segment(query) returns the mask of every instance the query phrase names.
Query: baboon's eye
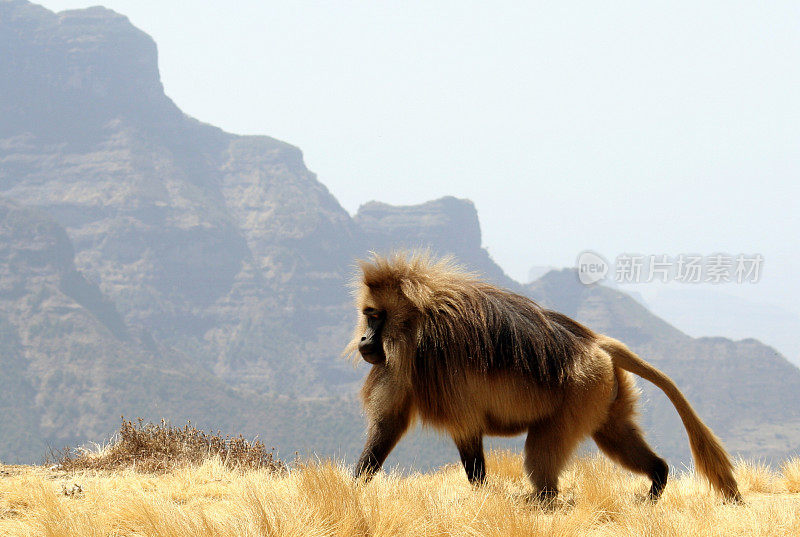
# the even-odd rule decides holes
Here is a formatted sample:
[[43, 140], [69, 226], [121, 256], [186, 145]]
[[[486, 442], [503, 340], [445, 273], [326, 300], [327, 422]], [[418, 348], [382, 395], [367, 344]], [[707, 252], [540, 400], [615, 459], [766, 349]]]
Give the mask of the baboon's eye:
[[371, 319], [375, 320], [379, 320], [383, 317], [384, 313], [384, 312], [381, 311], [373, 308], [366, 308], [363, 312], [365, 316], [366, 316]]

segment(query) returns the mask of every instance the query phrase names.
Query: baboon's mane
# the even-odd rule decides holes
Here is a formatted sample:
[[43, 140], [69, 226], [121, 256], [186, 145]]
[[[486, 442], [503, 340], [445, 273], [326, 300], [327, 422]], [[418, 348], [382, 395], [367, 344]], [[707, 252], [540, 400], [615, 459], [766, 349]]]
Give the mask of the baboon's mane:
[[591, 330], [561, 314], [541, 307], [530, 299], [479, 280], [476, 276], [455, 265], [450, 258], [436, 259], [427, 253], [400, 254], [387, 257], [374, 256], [370, 262], [362, 263], [363, 284], [372, 290], [388, 287], [395, 288], [406, 296], [418, 311], [419, 341], [413, 360], [414, 385], [421, 391], [418, 395], [433, 404], [443, 400], [442, 396], [460, 383], [459, 375], [468, 370], [489, 374], [505, 372], [520, 374], [542, 385], [557, 386], [566, 380], [594, 334]]

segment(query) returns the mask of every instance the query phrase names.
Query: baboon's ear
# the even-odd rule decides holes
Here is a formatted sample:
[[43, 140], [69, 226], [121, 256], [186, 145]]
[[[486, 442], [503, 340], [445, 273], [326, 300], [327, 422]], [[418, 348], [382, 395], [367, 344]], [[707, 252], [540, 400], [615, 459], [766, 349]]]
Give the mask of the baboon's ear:
[[403, 278], [400, 282], [400, 292], [419, 310], [424, 310], [431, 302], [433, 293], [429, 286], [422, 284], [421, 282]]

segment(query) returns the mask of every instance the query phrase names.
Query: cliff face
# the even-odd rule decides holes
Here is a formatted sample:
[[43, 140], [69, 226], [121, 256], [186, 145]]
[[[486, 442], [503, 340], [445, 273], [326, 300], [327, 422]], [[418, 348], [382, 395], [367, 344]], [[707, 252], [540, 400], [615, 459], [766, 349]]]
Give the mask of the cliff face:
[[106, 436], [117, 424], [121, 414], [157, 419], [164, 414], [180, 419], [198, 417], [204, 422], [223, 418], [246, 406], [247, 397], [236, 394], [210, 374], [191, 366], [186, 357], [155, 342], [146, 331], [126, 324], [111, 301], [74, 266], [72, 246], [64, 229], [43, 212], [0, 198], [0, 362], [2, 369], [0, 396], [0, 448], [3, 459], [32, 461], [44, 456], [46, 446], [56, 447]]
[[71, 142], [78, 145], [102, 137], [102, 130], [107, 122], [121, 115], [146, 122], [165, 121], [180, 116], [180, 110], [164, 95], [158, 72], [156, 45], [151, 38], [131, 25], [126, 17], [100, 7], [55, 14], [39, 6], [20, 0], [4, 0], [0, 5], [0, 47], [4, 52], [0, 60], [0, 72], [14, 74], [0, 80], [0, 118], [0, 135], [6, 136], [25, 131], [52, 141], [61, 141], [63, 136], [71, 137]]
[[[362, 426], [354, 397], [364, 367], [355, 370], [338, 357], [354, 319], [346, 286], [356, 257], [400, 247], [426, 247], [448, 255], [499, 284], [531, 296], [622, 339], [676, 376], [684, 375], [689, 396], [700, 401], [701, 413], [722, 425], [736, 446], [768, 445], [776, 455], [800, 444], [790, 432], [795, 415], [777, 406], [779, 397], [739, 400], [729, 394], [756, 393], [780, 374], [783, 398], [800, 392], [800, 381], [770, 349], [755, 342], [691, 340], [618, 292], [580, 286], [566, 273], [551, 273], [527, 288], [509, 279], [482, 248], [477, 212], [470, 201], [448, 197], [408, 208], [368, 202], [351, 218], [304, 164], [300, 149], [266, 136], [235, 136], [185, 116], [164, 94], [158, 75], [156, 45], [124, 17], [101, 7], [56, 14], [22, 0], [0, 0], [0, 155], [0, 188], [4, 225], [0, 245], [0, 351], [8, 389], [0, 395], [1, 415], [21, 415], [14, 423], [0, 417], [0, 456], [22, 453], [26, 445], [35, 459], [40, 445], [74, 439], [102, 440], [121, 414], [192, 419], [213, 426], [230, 425], [271, 440], [280, 448], [352, 455], [358, 451]], [[661, 402], [644, 417], [658, 431], [677, 418]], [[675, 435], [675, 454], [685, 455], [683, 437]], [[754, 432], [748, 423], [769, 423]]]
[[0, 153], [0, 191], [22, 203], [43, 209], [64, 226], [75, 244], [75, 263], [116, 304], [126, 321], [149, 330], [155, 337], [194, 355], [201, 363], [229, 381], [263, 392], [300, 384], [303, 389], [319, 384], [317, 375], [308, 375], [289, 355], [304, 349], [306, 337], [292, 337], [302, 323], [324, 324], [348, 297], [341, 283], [347, 264], [358, 250], [350, 217], [305, 167], [300, 150], [268, 137], [237, 137], [184, 116], [164, 94], [158, 75], [155, 43], [121, 16], [102, 7], [56, 14], [22, 1], [0, 3], [0, 40], [12, 44], [0, 67], [3, 90]]
[[369, 248], [383, 253], [396, 249], [430, 248], [435, 253], [452, 255], [497, 284], [505, 287], [517, 289], [518, 285], [504, 274], [502, 270], [491, 259], [481, 243], [481, 233], [476, 209], [472, 202], [450, 196], [413, 206], [396, 206], [374, 201], [362, 205], [353, 219], [359, 227]]

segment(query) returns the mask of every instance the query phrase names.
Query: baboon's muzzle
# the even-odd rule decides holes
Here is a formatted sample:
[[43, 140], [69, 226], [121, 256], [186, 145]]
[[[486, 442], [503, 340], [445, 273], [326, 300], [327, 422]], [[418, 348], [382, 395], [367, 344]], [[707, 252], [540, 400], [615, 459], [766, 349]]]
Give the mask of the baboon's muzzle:
[[386, 358], [380, 338], [380, 330], [377, 331], [370, 327], [366, 331], [359, 344], [358, 349], [364, 360], [372, 364], [376, 364], [383, 363]]

